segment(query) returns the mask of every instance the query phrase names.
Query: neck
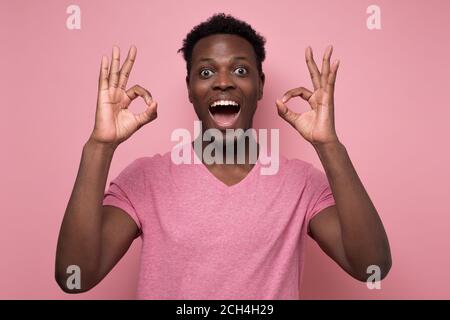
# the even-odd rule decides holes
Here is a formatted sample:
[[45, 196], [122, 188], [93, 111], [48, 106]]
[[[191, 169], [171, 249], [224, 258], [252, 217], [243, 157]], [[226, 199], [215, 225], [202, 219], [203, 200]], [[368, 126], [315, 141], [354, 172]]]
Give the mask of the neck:
[[[222, 138], [218, 139], [212, 138], [213, 141], [207, 141], [203, 140], [205, 129], [200, 137], [199, 135], [192, 143], [193, 148], [196, 153], [198, 158], [200, 158], [205, 165], [210, 166], [242, 167], [251, 169], [259, 157], [260, 146], [259, 145], [252, 134], [243, 134], [236, 136], [230, 134], [228, 138], [224, 132]], [[212, 157], [213, 163], [210, 161], [205, 161], [205, 157]], [[200, 148], [194, 146], [201, 146], [201, 151]]]

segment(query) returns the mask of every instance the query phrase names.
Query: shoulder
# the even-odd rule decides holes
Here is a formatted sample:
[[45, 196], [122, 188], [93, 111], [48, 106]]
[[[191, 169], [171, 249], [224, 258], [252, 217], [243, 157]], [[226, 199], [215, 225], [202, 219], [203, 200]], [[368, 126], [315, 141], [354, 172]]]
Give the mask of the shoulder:
[[290, 174], [299, 175], [306, 177], [308, 177], [310, 173], [310, 171], [313, 166], [312, 164], [304, 160], [296, 158], [292, 158], [294, 159], [286, 159], [284, 160], [284, 164], [286, 168], [289, 172]]
[[285, 165], [289, 175], [295, 178], [295, 179], [305, 181], [308, 186], [314, 189], [319, 188], [327, 184], [327, 178], [325, 173], [322, 169], [315, 165], [310, 162], [303, 160], [294, 158], [287, 160]]
[[170, 154], [168, 158], [166, 154], [160, 154], [158, 153], [151, 156], [145, 156], [139, 157], [132, 161], [128, 163], [124, 169], [120, 172], [119, 177], [124, 178], [138, 179], [143, 178], [149, 173], [157, 172], [163, 169], [168, 166], [168, 159], [170, 162]]
[[144, 156], [137, 158], [131, 162], [130, 163], [127, 167], [130, 171], [137, 171], [157, 169], [160, 167], [166, 166], [169, 163], [170, 159], [170, 153], [169, 152], [162, 154], [158, 153], [151, 156]]

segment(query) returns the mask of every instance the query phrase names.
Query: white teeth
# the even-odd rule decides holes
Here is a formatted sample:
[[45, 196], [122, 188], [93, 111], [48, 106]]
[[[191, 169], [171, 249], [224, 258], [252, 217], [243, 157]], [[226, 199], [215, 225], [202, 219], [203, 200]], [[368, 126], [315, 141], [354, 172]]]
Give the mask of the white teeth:
[[238, 106], [238, 103], [234, 101], [228, 100], [219, 100], [217, 101], [216, 101], [209, 106], [211, 107], [215, 107], [220, 105], [223, 106], [233, 105], [234, 106]]

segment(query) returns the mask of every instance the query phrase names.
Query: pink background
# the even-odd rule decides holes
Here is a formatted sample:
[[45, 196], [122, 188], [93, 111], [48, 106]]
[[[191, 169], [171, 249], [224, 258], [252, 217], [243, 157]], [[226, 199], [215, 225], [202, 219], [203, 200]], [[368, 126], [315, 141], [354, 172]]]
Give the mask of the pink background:
[[[267, 38], [267, 59], [263, 66], [267, 78], [264, 96], [255, 117], [255, 126], [261, 128], [280, 128], [281, 152], [287, 156], [301, 158], [322, 168], [314, 149], [277, 115], [274, 101], [290, 88], [301, 86], [312, 87], [304, 59], [304, 49], [311, 44], [319, 61], [327, 44], [334, 44], [334, 57], [341, 60], [336, 89], [336, 129], [385, 225], [390, 241], [394, 265], [380, 290], [371, 290], [347, 275], [310, 240], [301, 298], [425, 299], [450, 297], [450, 169], [449, 133], [450, 47], [448, 40], [450, 1], [233, 1], [77, 1], [2, 1], [0, 5], [2, 120], [0, 135], [4, 150], [1, 157], [0, 299], [68, 299], [93, 298], [132, 299], [136, 288], [140, 240], [135, 241], [129, 251], [103, 282], [90, 292], [80, 295], [66, 295], [58, 288], [53, 276], [57, 235], [78, 168], [82, 147], [92, 129], [94, 119], [98, 73], [102, 54], [110, 55], [113, 43], [119, 45], [123, 56], [132, 43], [138, 47], [138, 57], [128, 85], [139, 84], [149, 89], [159, 104], [158, 119], [139, 131], [118, 149], [111, 167], [109, 180], [137, 157], [168, 151], [173, 145], [169, 136], [175, 128], [187, 128], [192, 132], [195, 115], [188, 101], [184, 82], [185, 64], [177, 50], [187, 32], [195, 25], [216, 12], [222, 11], [247, 21]], [[366, 28], [366, 8], [372, 4], [380, 5], [382, 29], [371, 31]], [[71, 3], [81, 7], [81, 30], [68, 30], [66, 9]], [[289, 105], [300, 112], [308, 107], [296, 99]], [[139, 100], [132, 105], [132, 110], [141, 111], [145, 105]]]

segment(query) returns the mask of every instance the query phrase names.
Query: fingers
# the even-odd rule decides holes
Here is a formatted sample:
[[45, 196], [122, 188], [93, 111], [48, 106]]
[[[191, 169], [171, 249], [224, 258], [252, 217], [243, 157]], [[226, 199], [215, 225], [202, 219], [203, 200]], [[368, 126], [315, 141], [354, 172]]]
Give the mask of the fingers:
[[101, 66], [100, 71], [98, 89], [99, 87], [99, 91], [108, 89], [108, 59], [106, 56], [102, 56]]
[[328, 46], [325, 52], [323, 59], [321, 73], [320, 81], [321, 83], [321, 87], [324, 88], [326, 87], [330, 70], [330, 59], [333, 49], [332, 45]]
[[313, 85], [315, 91], [321, 87], [321, 76], [317, 66], [313, 58], [313, 55], [311, 47], [307, 47], [305, 55], [307, 65], [309, 70]]
[[126, 91], [127, 96], [129, 97], [131, 101], [135, 99], [139, 96], [143, 97], [147, 105], [150, 105], [153, 101], [152, 97], [149, 91], [138, 85], [135, 85]]
[[276, 102], [278, 113], [280, 117], [281, 117], [294, 127], [295, 127], [295, 123], [299, 116], [300, 115], [292, 111], [281, 101], [277, 99]]
[[329, 92], [331, 97], [333, 97], [337, 72], [339, 65], [339, 60], [336, 60], [332, 65], [330, 70], [330, 74], [328, 78], [327, 85], [327, 92]]
[[118, 88], [119, 78], [120, 56], [120, 51], [118, 47], [117, 46], [113, 46], [112, 58], [111, 63], [109, 78], [109, 87], [112, 88]]
[[138, 120], [139, 128], [153, 120], [157, 117], [157, 102], [153, 100], [151, 95], [149, 91], [139, 85], [135, 85], [126, 91], [127, 96], [129, 97], [131, 101], [135, 99], [139, 96], [143, 98], [148, 106], [146, 110], [139, 114], [135, 115], [137, 122]]
[[157, 116], [157, 103], [156, 101], [152, 101], [145, 111], [137, 115], [136, 116], [139, 126], [139, 128], [155, 119]]
[[281, 102], [284, 103], [288, 102], [292, 97], [296, 97], [299, 96], [306, 101], [308, 101], [310, 97], [311, 97], [313, 93], [309, 90], [303, 87], [299, 87], [299, 88], [292, 89], [288, 91], [284, 94], [282, 99]]
[[125, 90], [129, 76], [133, 66], [136, 56], [137, 52], [137, 48], [135, 46], [131, 46], [130, 50], [129, 50], [127, 58], [122, 67], [120, 71], [120, 75], [119, 80], [118, 87], [124, 90]]
[[313, 55], [311, 47], [308, 47], [305, 54], [306, 60], [315, 91], [319, 88], [327, 88], [327, 91], [333, 92], [334, 88], [334, 83], [336, 78], [337, 64], [335, 67], [333, 63], [334, 69], [330, 65], [330, 61], [333, 50], [333, 46], [329, 45], [325, 51], [323, 58], [321, 71], [319, 71], [313, 57]]

